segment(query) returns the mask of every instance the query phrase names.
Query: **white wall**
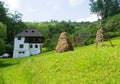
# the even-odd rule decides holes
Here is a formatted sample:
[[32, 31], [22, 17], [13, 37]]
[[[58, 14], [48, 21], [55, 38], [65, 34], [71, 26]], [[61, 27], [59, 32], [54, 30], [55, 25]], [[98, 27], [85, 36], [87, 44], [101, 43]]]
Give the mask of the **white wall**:
[[[24, 43], [25, 38], [23, 37], [21, 37], [21, 40], [18, 40], [17, 36], [16, 38], [15, 36], [14, 45], [15, 50], [29, 50], [29, 44], [28, 43]], [[19, 45], [22, 44], [25, 46], [23, 48], [19, 48]]]
[[[37, 43], [31, 43], [33, 44], [30, 43], [31, 46], [32, 44], [32, 48], [29, 48], [30, 52], [30, 55], [34, 55], [40, 53], [41, 53], [40, 46], [41, 45], [43, 44]], [[35, 45], [38, 45], [38, 48], [35, 48]]]
[[[14, 55], [13, 56], [14, 58], [25, 57], [29, 56], [29, 52], [30, 53], [28, 50], [26, 51], [14, 50]], [[25, 52], [23, 53], [18, 53], [20, 52]]]
[[[14, 42], [14, 50], [13, 55], [14, 59], [16, 57], [22, 57], [29, 56], [29, 44], [28, 43], [24, 43], [25, 37], [21, 37], [21, 40], [18, 40], [18, 37], [15, 37]], [[22, 45], [23, 43], [23, 48], [21, 48], [19, 47], [21, 43]], [[20, 53], [20, 52], [24, 52], [25, 53]]]

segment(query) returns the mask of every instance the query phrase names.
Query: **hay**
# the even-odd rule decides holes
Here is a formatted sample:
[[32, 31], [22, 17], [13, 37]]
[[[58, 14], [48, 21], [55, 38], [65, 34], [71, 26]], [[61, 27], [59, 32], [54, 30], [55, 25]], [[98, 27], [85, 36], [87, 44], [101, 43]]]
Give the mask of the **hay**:
[[97, 47], [99, 42], [103, 42], [104, 40], [104, 32], [102, 27], [101, 24], [98, 30], [97, 29], [96, 38], [96, 49]]
[[61, 34], [58, 40], [58, 43], [56, 47], [56, 52], [59, 53], [70, 51], [74, 50], [73, 49], [73, 47], [71, 41], [70, 41], [66, 32], [65, 32], [61, 33]]
[[104, 40], [104, 32], [101, 26], [100, 30], [99, 28], [96, 34], [96, 41], [99, 42], [103, 42]]
[[[105, 39], [105, 37], [103, 29], [101, 25], [100, 26], [98, 30], [97, 29], [96, 38], [96, 49], [97, 47], [99, 42], [103, 42]], [[114, 46], [117, 46], [113, 44], [109, 38], [108, 37], [108, 41], [110, 42], [110, 45], [104, 44], [102, 44], [102, 48], [104, 46], [112, 46], [114, 49]]]

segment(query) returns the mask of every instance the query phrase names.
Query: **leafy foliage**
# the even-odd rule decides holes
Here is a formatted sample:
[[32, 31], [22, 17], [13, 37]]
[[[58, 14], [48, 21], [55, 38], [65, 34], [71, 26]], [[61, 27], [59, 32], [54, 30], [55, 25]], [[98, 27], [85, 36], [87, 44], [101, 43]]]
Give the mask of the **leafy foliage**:
[[111, 16], [113, 16], [120, 13], [120, 8], [119, 4], [120, 2], [119, 0], [90, 0], [91, 12], [97, 14], [97, 15], [102, 17], [102, 19], [105, 19]]
[[5, 43], [3, 39], [0, 39], [0, 55], [4, 53], [5, 51]]
[[[45, 37], [44, 47], [48, 50], [52, 50], [55, 49], [55, 48], [57, 44], [60, 33], [66, 31], [70, 36], [72, 42], [74, 46], [88, 45], [94, 43], [95, 41], [96, 33], [99, 26], [99, 22], [96, 22], [98, 21], [92, 23], [86, 22], [80, 22], [82, 23], [74, 22], [64, 22], [66, 21], [59, 22], [55, 21], [55, 22], [29, 22], [25, 23], [29, 29], [29, 27], [32, 27], [37, 28]], [[102, 21], [103, 30], [105, 31], [105, 39], [115, 37], [120, 35], [120, 20], [119, 22], [120, 18], [120, 14], [113, 16], [106, 19]], [[76, 40], [81, 32], [82, 33], [85, 32], [89, 33], [89, 34], [88, 38], [82, 41], [81, 43], [77, 44], [76, 45]]]
[[[4, 41], [4, 44], [9, 44], [13, 46], [14, 36], [15, 34], [19, 32], [25, 28], [25, 25], [22, 21], [22, 15], [18, 12], [14, 11], [16, 12], [13, 14], [9, 13], [9, 9], [4, 6], [4, 2], [0, 1], [0, 40], [3, 44]], [[12, 49], [11, 54], [13, 50], [14, 49]], [[4, 25], [2, 25], [3, 22]], [[3, 53], [2, 50], [1, 52]], [[8, 51], [7, 49], [6, 51]]]
[[33, 27], [38, 29], [45, 37], [44, 47], [48, 48], [46, 49], [48, 50], [52, 50], [56, 48], [54, 47], [56, 47], [59, 36], [62, 32], [66, 32], [71, 35], [69, 36], [72, 37], [71, 40], [75, 38], [73, 35], [75, 34], [76, 30], [75, 26], [71, 23], [73, 22], [67, 22], [63, 21], [61, 22], [39, 22], [37, 23], [38, 22], [34, 23], [30, 22], [32, 23], [28, 22], [26, 24], [28, 28], [29, 28]]
[[6, 41], [4, 41], [8, 38], [6, 37], [7, 35], [6, 30], [6, 26], [0, 22], [0, 55], [4, 53], [5, 51], [5, 45]]
[[46, 50], [51, 50], [55, 49], [56, 45], [57, 45], [58, 39], [61, 33], [63, 32], [67, 32], [69, 34], [70, 38], [70, 39], [74, 45], [75, 43], [75, 41], [78, 36], [80, 33], [81, 32], [86, 32], [89, 27], [91, 23], [87, 22], [80, 22], [82, 23], [74, 22], [69, 22], [71, 21], [67, 22], [63, 21], [59, 22], [55, 21], [50, 21], [52, 22], [28, 22], [24, 23], [26, 24], [28, 28], [37, 28], [45, 37], [44, 47], [48, 49]]
[[6, 40], [7, 38], [6, 25], [5, 25], [0, 22], [0, 39]]
[[4, 2], [1, 2], [0, 0], [0, 22], [3, 22], [5, 24], [8, 19], [7, 15], [8, 9], [4, 7]]
[[[118, 36], [120, 36], [120, 32], [119, 34], [120, 30], [120, 14], [113, 16], [106, 19], [102, 21], [102, 26], [105, 34], [104, 35], [105, 40], [108, 40], [108, 38], [112, 38]], [[97, 30], [99, 26], [99, 22], [93, 22], [86, 31], [90, 32], [90, 35], [88, 39], [87, 38], [88, 43], [87, 41], [88, 44], [90, 41], [90, 43], [94, 43], [95, 42], [95, 38]]]

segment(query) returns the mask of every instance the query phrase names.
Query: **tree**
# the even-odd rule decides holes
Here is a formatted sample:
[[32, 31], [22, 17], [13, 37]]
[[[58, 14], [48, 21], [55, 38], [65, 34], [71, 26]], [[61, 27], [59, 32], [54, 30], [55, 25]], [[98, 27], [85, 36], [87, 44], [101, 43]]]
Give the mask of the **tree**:
[[0, 22], [4, 23], [5, 24], [8, 18], [7, 15], [8, 9], [4, 7], [4, 2], [1, 2], [0, 0]]
[[0, 0], [0, 22], [1, 22], [7, 26], [7, 31], [6, 29], [7, 33], [7, 43], [9, 43], [13, 44], [14, 34], [19, 32], [25, 28], [26, 27], [24, 23], [22, 21], [22, 14], [18, 13], [20, 12], [15, 11], [14, 14], [10, 13], [8, 13], [8, 7], [7, 9], [4, 5], [4, 2], [1, 2]]
[[16, 11], [15, 10], [14, 14], [9, 13], [8, 17], [9, 15], [9, 18], [6, 24], [7, 24], [7, 37], [9, 37], [7, 40], [8, 43], [12, 43], [13, 45], [13, 41], [15, 34], [16, 34], [20, 32], [24, 29], [25, 29], [26, 26], [25, 25], [22, 21], [22, 14]]
[[97, 14], [99, 17], [100, 15], [102, 19], [105, 19], [109, 17], [110, 16], [116, 15], [116, 14], [120, 13], [120, 8], [119, 3], [120, 1], [118, 0], [90, 0], [90, 4], [91, 8], [90, 7], [91, 12]]
[[7, 39], [6, 26], [7, 25], [5, 25], [0, 22], [0, 39], [6, 40]]
[[0, 22], [0, 55], [4, 53], [5, 51], [5, 46], [6, 34], [6, 26]]
[[[22, 14], [18, 13], [20, 12], [15, 11], [14, 14], [7, 12], [9, 11], [8, 8], [7, 9], [4, 5], [4, 2], [0, 1], [0, 23], [1, 21], [0, 26], [0, 43], [1, 49], [2, 49], [4, 50], [0, 50], [0, 54], [4, 52], [8, 52], [12, 54], [12, 52], [13, 48], [12, 50], [13, 45], [14, 37], [15, 33], [17, 33], [21, 31], [26, 27], [24, 23], [22, 21]], [[2, 25], [2, 23], [5, 24], [5, 28], [4, 25]], [[6, 46], [6, 51], [5, 49]], [[10, 48], [11, 50], [9, 50]]]
[[4, 53], [5, 51], [5, 43], [3, 39], [0, 39], [0, 55]]

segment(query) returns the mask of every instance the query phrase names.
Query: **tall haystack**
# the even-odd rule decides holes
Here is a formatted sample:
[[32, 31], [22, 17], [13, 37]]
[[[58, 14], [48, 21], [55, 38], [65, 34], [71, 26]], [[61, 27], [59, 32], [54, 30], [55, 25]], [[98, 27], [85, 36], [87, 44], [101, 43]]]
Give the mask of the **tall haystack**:
[[96, 49], [97, 47], [97, 46], [99, 42], [103, 42], [104, 40], [104, 32], [102, 28], [102, 26], [99, 26], [101, 27], [97, 30], [96, 37]]
[[104, 33], [103, 35], [104, 32], [102, 28], [102, 27], [98, 29], [96, 35], [96, 41], [99, 42], [103, 42], [104, 40]]
[[62, 32], [64, 33], [61, 33], [60, 37], [59, 37], [57, 46], [56, 47], [56, 52], [59, 53], [70, 51], [74, 50], [73, 49], [72, 43], [71, 42], [69, 38], [68, 39], [68, 34], [66, 32]]

